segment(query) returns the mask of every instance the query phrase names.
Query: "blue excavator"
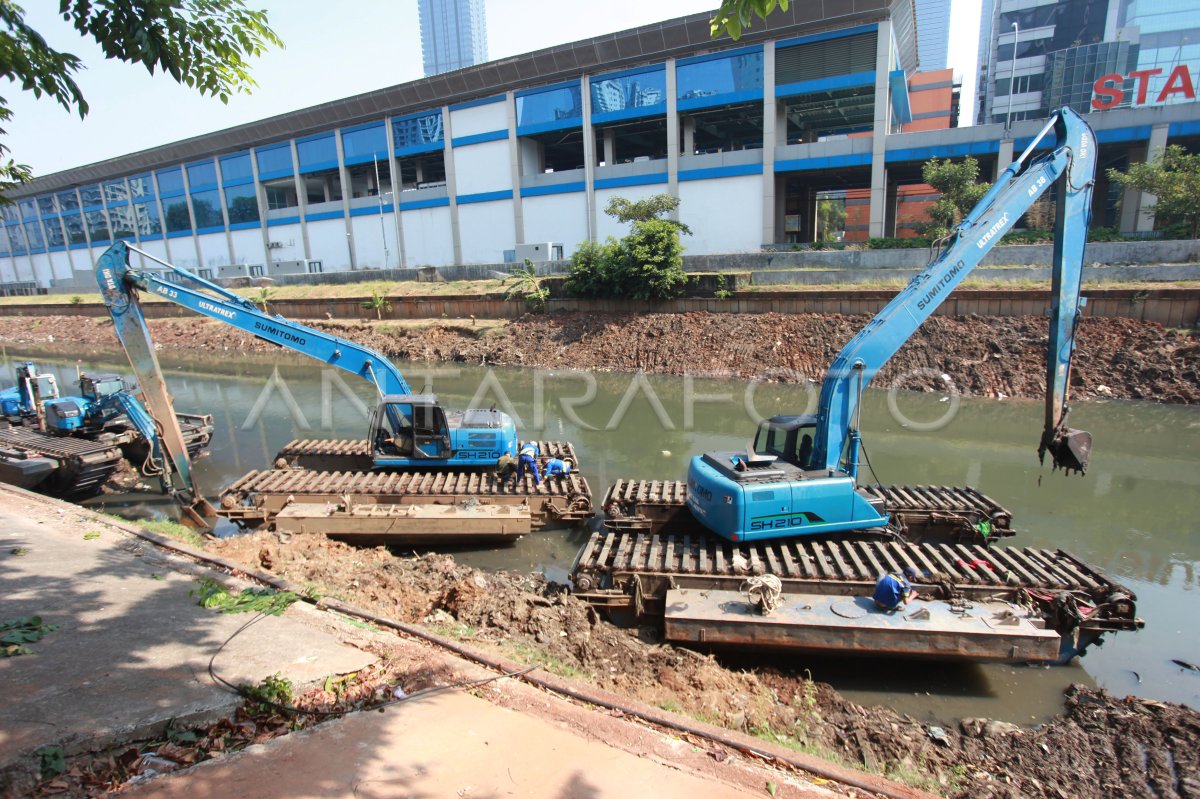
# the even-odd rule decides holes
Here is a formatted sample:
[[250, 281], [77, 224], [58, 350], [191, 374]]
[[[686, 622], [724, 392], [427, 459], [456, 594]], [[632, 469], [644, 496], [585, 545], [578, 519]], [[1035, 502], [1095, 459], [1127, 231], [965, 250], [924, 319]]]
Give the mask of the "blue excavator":
[[[17, 384], [0, 392], [0, 480], [27, 488], [47, 487], [56, 493], [77, 494], [95, 489], [116, 469], [123, 454], [148, 477], [157, 477], [167, 493], [173, 488], [156, 423], [123, 378], [114, 374], [79, 375], [79, 395], [61, 396], [55, 375], [40, 372], [31, 360], [15, 365]], [[212, 418], [193, 414], [176, 414], [189, 455], [194, 457], [212, 438]]]
[[[433, 394], [414, 394], [398, 368], [382, 355], [356, 343], [261, 310], [254, 303], [192, 273], [158, 259], [121, 241], [111, 246], [97, 262], [96, 275], [103, 299], [114, 321], [115, 330], [155, 419], [173, 419], [172, 406], [139, 300], [139, 292], [145, 292], [254, 335], [262, 340], [297, 352], [367, 380], [375, 387], [380, 398], [370, 417], [368, 440], [372, 469], [493, 467], [503, 452], [516, 453], [518, 441], [514, 419], [496, 409], [475, 409], [448, 413]], [[186, 488], [185, 516], [194, 524], [207, 524], [217, 513], [195, 488], [179, 426], [166, 423], [161, 431], [166, 452]], [[135, 251], [163, 267], [154, 269], [134, 268], [130, 263], [129, 251]]]
[[[864, 533], [889, 527], [889, 514], [882, 494], [859, 485], [861, 398], [875, 375], [1041, 195], [1057, 184], [1056, 215], [1044, 428], [1038, 450], [1040, 460], [1049, 452], [1054, 467], [1084, 473], [1092, 445], [1091, 435], [1067, 425], [1071, 360], [1082, 301], [1080, 287], [1096, 164], [1095, 136], [1085, 121], [1069, 107], [1058, 111], [943, 243], [938, 256], [846, 344], [826, 372], [816, 414], [776, 417], [762, 422], [752, 446], [741, 452], [709, 452], [691, 458], [687, 487], [687, 507], [704, 527], [724, 538], [739, 542], [788, 537]], [[1033, 155], [1051, 131], [1057, 138], [1048, 153]]]

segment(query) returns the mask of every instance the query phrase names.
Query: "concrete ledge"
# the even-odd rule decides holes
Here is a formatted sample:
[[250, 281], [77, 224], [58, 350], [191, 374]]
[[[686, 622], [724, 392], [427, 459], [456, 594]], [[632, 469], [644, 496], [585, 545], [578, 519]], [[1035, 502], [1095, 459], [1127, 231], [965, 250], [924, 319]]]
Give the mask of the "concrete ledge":
[[[873, 288], [868, 285], [862, 288], [773, 291], [735, 291], [729, 298], [689, 297], [664, 302], [552, 298], [547, 305], [547, 313], [681, 313], [700, 312], [723, 313], [839, 313], [874, 314], [896, 295], [896, 288]], [[1200, 322], [1200, 288], [1107, 289], [1084, 286], [1083, 294], [1090, 301], [1084, 309], [1084, 316], [1131, 318], [1176, 327], [1196, 327]], [[524, 301], [503, 299], [499, 296], [455, 296], [390, 298], [391, 310], [384, 313], [385, 320], [419, 320], [516, 319], [530, 312]], [[935, 313], [942, 315], [966, 315], [1003, 316], [1046, 315], [1049, 307], [1049, 292], [1044, 289], [961, 289], [953, 292]], [[373, 312], [362, 307], [365, 298], [271, 301], [271, 311], [293, 319], [373, 319]], [[0, 316], [56, 316], [105, 317], [108, 311], [100, 304], [38, 304], [34, 305], [0, 305]], [[169, 303], [149, 303], [143, 306], [146, 318], [195, 318], [193, 314]], [[904, 270], [892, 270], [892, 274], [904, 278]]]

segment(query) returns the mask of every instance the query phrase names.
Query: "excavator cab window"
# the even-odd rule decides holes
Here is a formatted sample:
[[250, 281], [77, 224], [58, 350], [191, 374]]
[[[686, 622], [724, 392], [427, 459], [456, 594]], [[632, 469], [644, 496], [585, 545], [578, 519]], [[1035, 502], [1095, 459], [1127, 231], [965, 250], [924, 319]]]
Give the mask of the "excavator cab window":
[[815, 423], [802, 425], [793, 424], [782, 424], [769, 420], [760, 425], [754, 444], [754, 451], [759, 454], [775, 456], [781, 460], [792, 464], [802, 469], [810, 469], [816, 430]]
[[449, 457], [450, 447], [448, 425], [444, 411], [439, 405], [408, 402], [393, 402], [382, 406], [377, 412], [373, 432], [376, 453], [382, 456], [436, 459]]
[[768, 420], [761, 423], [754, 442], [754, 450], [757, 454], [768, 455], [773, 455], [779, 458], [786, 458], [787, 452], [786, 442], [788, 431], [783, 427]]

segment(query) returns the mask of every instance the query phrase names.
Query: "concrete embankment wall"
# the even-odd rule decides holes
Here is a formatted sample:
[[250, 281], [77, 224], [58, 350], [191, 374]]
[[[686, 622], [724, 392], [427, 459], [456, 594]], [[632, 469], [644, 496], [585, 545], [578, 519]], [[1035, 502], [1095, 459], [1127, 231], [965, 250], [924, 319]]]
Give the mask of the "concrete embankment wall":
[[[693, 297], [664, 302], [613, 300], [550, 299], [548, 312], [651, 313], [683, 313], [701, 311], [720, 313], [875, 313], [896, 295], [894, 289], [738, 292], [728, 299]], [[1126, 317], [1176, 327], [1197, 327], [1200, 322], [1200, 288], [1129, 289], [1085, 289], [1087, 316]], [[524, 301], [504, 299], [502, 295], [392, 298], [384, 319], [516, 318], [529, 311]], [[942, 315], [969, 315], [1012, 316], [1048, 314], [1050, 302], [1047, 290], [972, 290], [955, 291], [936, 312]], [[270, 312], [297, 319], [372, 319], [376, 312], [363, 307], [364, 298], [284, 300], [270, 302]], [[95, 317], [108, 313], [100, 304], [0, 305], [0, 316], [73, 315]], [[147, 318], [192, 317], [193, 313], [165, 302], [142, 305]]]

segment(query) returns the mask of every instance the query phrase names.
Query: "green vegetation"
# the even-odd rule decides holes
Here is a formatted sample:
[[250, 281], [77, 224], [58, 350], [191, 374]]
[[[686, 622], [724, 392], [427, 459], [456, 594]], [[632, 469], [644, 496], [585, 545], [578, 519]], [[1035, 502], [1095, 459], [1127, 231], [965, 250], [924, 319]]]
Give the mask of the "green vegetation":
[[59, 629], [59, 625], [45, 623], [40, 616], [33, 615], [0, 622], [0, 657], [10, 657], [31, 654], [32, 650], [26, 645], [39, 641], [48, 633]]
[[763, 20], [778, 7], [781, 11], [787, 11], [790, 0], [722, 0], [721, 5], [710, 20], [710, 37], [716, 38], [725, 33], [735, 40], [739, 39], [743, 31], [750, 28], [755, 15]]
[[382, 315], [384, 311], [390, 313], [393, 308], [385, 293], [376, 289], [373, 290], [369, 299], [361, 303], [364, 309], [374, 310], [378, 321], [382, 319]]
[[552, 673], [565, 678], [579, 678], [588, 676], [573, 665], [550, 654], [542, 648], [523, 643], [519, 643], [509, 647], [514, 658], [521, 662], [538, 665]]
[[635, 202], [614, 196], [604, 212], [623, 223], [632, 223], [631, 232], [619, 241], [610, 237], [605, 243], [582, 242], [573, 256], [565, 283], [566, 290], [575, 296], [589, 298], [627, 298], [649, 300], [666, 300], [681, 296], [690, 279], [683, 269], [680, 233], [691, 234], [684, 223], [661, 217], [678, 209], [679, 199], [669, 195], [659, 194]]
[[38, 748], [35, 752], [38, 759], [39, 774], [42, 780], [52, 779], [64, 773], [67, 769], [65, 759], [65, 752], [62, 746], [56, 745], [49, 745]]
[[271, 287], [259, 287], [253, 298], [253, 302], [258, 305], [264, 314], [270, 314], [268, 302], [275, 298], [277, 290]]
[[1173, 223], [1179, 224], [1188, 231], [1188, 237], [1195, 239], [1200, 235], [1200, 154], [1190, 154], [1180, 145], [1169, 145], [1159, 158], [1152, 162], [1131, 164], [1125, 173], [1111, 168], [1107, 173], [1109, 178], [1123, 187], [1155, 195], [1156, 200], [1153, 206], [1157, 225], [1168, 226]]
[[[177, 540], [190, 546], [198, 548], [204, 548], [205, 540], [201, 534], [190, 528], [177, 522], [169, 520], [157, 520], [155, 521], [142, 521], [136, 522], [140, 527], [148, 532]], [[123, 518], [115, 517], [124, 522]]]
[[931, 159], [922, 166], [922, 179], [942, 195], [926, 212], [932, 222], [919, 226], [918, 232], [931, 239], [939, 239], [949, 234], [981, 199], [990, 187], [991, 183], [979, 182], [979, 163], [974, 157], [968, 156], [960, 161]]
[[524, 300], [529, 308], [536, 312], [544, 312], [551, 292], [542, 283], [533, 264], [529, 259], [525, 259], [523, 267], [516, 267], [508, 278], [503, 281], [506, 285], [510, 279], [515, 281], [505, 294], [506, 299], [520, 298]]
[[846, 207], [844, 199], [820, 199], [817, 205], [817, 239], [821, 242], [835, 241], [838, 237], [844, 233], [846, 218]]
[[278, 672], [265, 678], [256, 686], [243, 685], [239, 686], [239, 691], [247, 701], [247, 709], [253, 713], [270, 713], [275, 711], [279, 708], [272, 706], [289, 706], [294, 696], [294, 687], [292, 683]]
[[188, 592], [190, 596], [198, 596], [198, 604], [209, 609], [216, 609], [227, 614], [247, 612], [255, 612], [267, 615], [281, 615], [288, 607], [300, 598], [291, 592], [267, 588], [250, 587], [236, 594], [232, 594], [223, 586], [210, 578], [203, 578], [198, 581], [198, 588]]
[[460, 623], [456, 621], [451, 624], [440, 623], [430, 624], [429, 627], [440, 635], [462, 641], [466, 641], [475, 638], [478, 633], [478, 628], [470, 625]]
[[[73, 25], [77, 33], [98, 43], [108, 58], [144, 66], [152, 75], [159, 71], [177, 82], [227, 103], [233, 93], [248, 92], [256, 85], [249, 74], [248, 60], [283, 44], [269, 25], [265, 11], [248, 9], [244, 0], [175, 0], [168, 2], [63, 0], [58, 5], [62, 17]], [[7, 0], [0, 2], [0, 74], [38, 98], [45, 96], [84, 118], [90, 107], [73, 76], [85, 67], [81, 59], [69, 52], [54, 50], [42, 35], [26, 23], [23, 8]], [[5, 193], [32, 178], [32, 169], [11, 159], [0, 163], [0, 192]], [[13, 115], [5, 100], [0, 97], [0, 122], [8, 122]], [[0, 159], [9, 149], [0, 143]]]

